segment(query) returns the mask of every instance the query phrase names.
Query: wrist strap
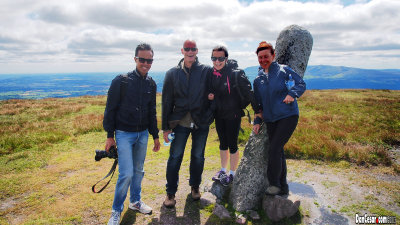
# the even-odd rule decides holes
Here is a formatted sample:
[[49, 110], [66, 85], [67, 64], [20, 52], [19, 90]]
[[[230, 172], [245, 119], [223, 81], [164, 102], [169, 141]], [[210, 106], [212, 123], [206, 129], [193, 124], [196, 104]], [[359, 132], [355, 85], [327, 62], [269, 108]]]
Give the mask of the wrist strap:
[[[107, 187], [111, 180], [115, 172], [116, 168], [118, 164], [118, 159], [115, 159], [115, 160], [110, 170], [107, 175], [100, 180], [95, 184], [92, 187], [93, 194], [94, 193], [100, 193]], [[110, 176], [111, 175], [110, 179], [100, 190], [96, 192], [95, 187], [96, 185], [105, 179]]]

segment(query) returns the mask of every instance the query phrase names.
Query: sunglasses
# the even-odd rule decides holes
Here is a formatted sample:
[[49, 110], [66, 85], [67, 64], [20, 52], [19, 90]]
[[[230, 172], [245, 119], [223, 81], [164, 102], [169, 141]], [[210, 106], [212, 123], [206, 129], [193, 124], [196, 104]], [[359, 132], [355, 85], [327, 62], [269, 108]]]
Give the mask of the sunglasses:
[[189, 51], [193, 51], [193, 52], [197, 51], [197, 48], [195, 47], [191, 47], [193, 48], [186, 47], [188, 48], [184, 48], [184, 51], [188, 52]]
[[147, 59], [139, 57], [136, 57], [136, 59], [138, 59], [140, 63], [145, 63], [146, 62], [148, 64], [152, 64], [153, 60], [154, 59]]
[[218, 59], [219, 62], [223, 62], [226, 58], [227, 57], [211, 57], [212, 62], [213, 61], [217, 61]]

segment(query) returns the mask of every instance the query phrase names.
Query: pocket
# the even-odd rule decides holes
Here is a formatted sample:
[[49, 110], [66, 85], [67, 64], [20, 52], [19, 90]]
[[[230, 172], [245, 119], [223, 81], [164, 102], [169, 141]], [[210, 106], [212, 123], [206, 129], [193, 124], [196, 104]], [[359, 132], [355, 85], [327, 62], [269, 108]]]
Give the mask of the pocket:
[[148, 88], [144, 88], [146, 89], [141, 93], [143, 97], [143, 105], [147, 105], [151, 100], [151, 93], [152, 95], [150, 87], [146, 87]]

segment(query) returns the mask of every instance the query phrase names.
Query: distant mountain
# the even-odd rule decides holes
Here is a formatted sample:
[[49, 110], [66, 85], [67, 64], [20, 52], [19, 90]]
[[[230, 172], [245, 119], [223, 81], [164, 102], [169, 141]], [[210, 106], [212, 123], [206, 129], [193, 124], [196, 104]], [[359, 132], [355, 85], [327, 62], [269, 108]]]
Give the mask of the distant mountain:
[[[120, 73], [117, 72], [113, 73], [81, 73], [59, 74], [0, 74], [0, 100], [11, 99], [33, 99], [53, 97], [72, 97], [86, 95], [106, 95], [109, 87], [113, 78]], [[304, 78], [308, 89], [381, 89], [400, 90], [400, 70], [396, 69], [382, 70], [375, 70], [336, 66], [319, 65], [317, 66], [308, 66]], [[164, 79], [165, 72], [160, 71], [158, 72], [150, 72], [157, 85], [157, 91], [161, 93]], [[252, 83], [257, 75], [258, 66], [253, 66], [245, 69], [246, 74]]]
[[[307, 85], [307, 89], [381, 89], [400, 90], [400, 70], [396, 69], [379, 70], [373, 69], [364, 69], [348, 67], [338, 66], [319, 65], [315, 66], [309, 65], [305, 73], [304, 78]], [[258, 65], [244, 69], [251, 82], [257, 75]]]

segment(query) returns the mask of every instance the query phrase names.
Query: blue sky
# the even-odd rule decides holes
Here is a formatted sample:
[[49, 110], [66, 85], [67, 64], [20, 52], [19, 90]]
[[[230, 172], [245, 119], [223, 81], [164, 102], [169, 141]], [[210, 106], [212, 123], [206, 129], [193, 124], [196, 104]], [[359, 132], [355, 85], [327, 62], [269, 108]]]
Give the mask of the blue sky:
[[197, 40], [200, 62], [211, 65], [210, 56], [212, 47], [219, 44], [227, 46], [231, 58], [237, 59], [241, 68], [258, 65], [254, 51], [260, 41], [265, 40], [275, 45], [276, 38], [285, 27], [294, 24], [301, 26], [312, 34], [314, 42], [309, 65], [330, 65], [377, 69], [400, 69], [400, 12], [400, 0], [283, 0], [260, 1], [238, 0], [167, 0], [150, 0], [146, 1], [128, 0], [62, 0], [58, 1], [48, 0], [2, 0], [0, 4], [0, 74], [21, 73], [101, 72], [117, 72], [128, 71], [134, 68], [133, 55], [135, 46], [141, 42], [148, 42], [153, 46], [155, 53], [152, 71], [164, 71], [176, 65], [182, 56], [180, 52], [183, 41], [189, 38]]

